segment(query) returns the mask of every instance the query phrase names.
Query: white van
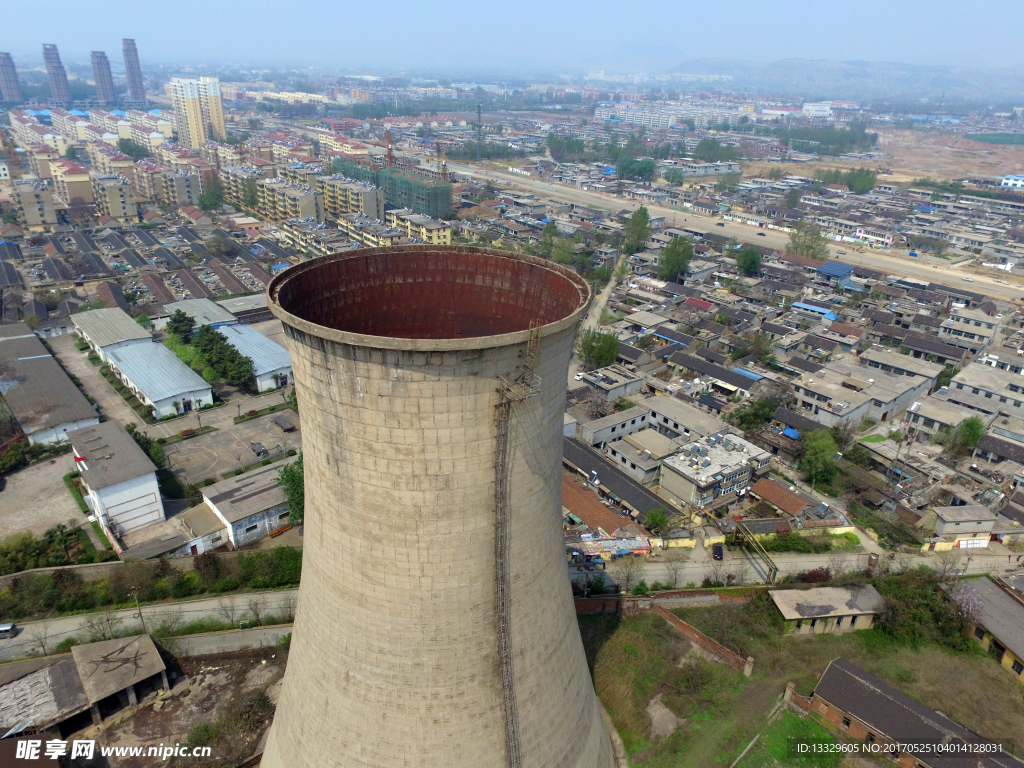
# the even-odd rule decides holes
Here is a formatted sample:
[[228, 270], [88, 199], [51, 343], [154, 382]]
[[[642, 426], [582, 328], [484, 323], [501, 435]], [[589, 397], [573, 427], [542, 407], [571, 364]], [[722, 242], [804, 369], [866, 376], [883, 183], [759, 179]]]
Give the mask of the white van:
[[0, 625], [0, 639], [6, 639], [14, 637], [16, 629], [16, 625], [13, 623], [4, 623]]

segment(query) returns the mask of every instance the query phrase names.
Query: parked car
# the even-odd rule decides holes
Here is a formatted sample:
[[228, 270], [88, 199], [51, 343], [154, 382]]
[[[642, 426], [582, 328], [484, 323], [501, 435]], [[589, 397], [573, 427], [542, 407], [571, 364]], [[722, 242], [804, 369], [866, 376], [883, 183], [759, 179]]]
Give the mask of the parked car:
[[757, 236], [765, 237], [766, 236], [765, 233], [761, 232], [759, 232], [758, 231]]
[[583, 375], [584, 375], [581, 371], [580, 373], [576, 373], [574, 377], [574, 380], [579, 381], [583, 379]]
[[4, 623], [0, 624], [0, 639], [6, 639], [13, 638], [16, 633], [16, 625], [13, 623]]
[[973, 282], [973, 278], [969, 277], [965, 277], [961, 280], [968, 282]]
[[723, 545], [719, 544], [715, 544], [713, 547], [713, 560], [719, 561], [723, 560], [724, 556], [724, 549]]
[[845, 250], [840, 248], [841, 249], [837, 249], [836, 253], [840, 255], [845, 255], [846, 253], [846, 251]]
[[716, 222], [716, 226], [721, 227], [725, 227], [725, 224], [721, 222], [717, 223]]

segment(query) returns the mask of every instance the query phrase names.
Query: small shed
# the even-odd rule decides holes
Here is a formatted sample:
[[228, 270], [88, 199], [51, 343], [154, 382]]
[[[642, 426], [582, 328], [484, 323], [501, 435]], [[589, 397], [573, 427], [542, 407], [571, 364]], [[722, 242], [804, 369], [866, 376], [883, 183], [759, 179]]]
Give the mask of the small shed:
[[829, 633], [836, 634], [872, 628], [875, 615], [881, 611], [883, 599], [876, 589], [870, 585], [846, 587], [824, 587], [808, 589], [788, 589], [772, 590], [769, 594], [781, 613], [785, 623], [784, 634], [806, 636]]

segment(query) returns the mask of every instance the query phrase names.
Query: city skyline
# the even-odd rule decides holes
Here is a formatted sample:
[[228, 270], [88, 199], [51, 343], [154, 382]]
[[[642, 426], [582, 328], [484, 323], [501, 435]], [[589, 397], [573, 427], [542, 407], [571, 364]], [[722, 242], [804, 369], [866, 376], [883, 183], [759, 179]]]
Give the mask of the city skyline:
[[[355, 34], [341, 46], [310, 46], [304, 17], [276, 18], [273, 47], [253, 47], [273, 7], [264, 0], [257, 0], [239, 14], [237, 4], [224, 0], [200, 4], [187, 1], [174, 18], [157, 17], [145, 6], [123, 8], [119, 25], [102, 24], [79, 6], [65, 3], [64, 12], [43, 19], [25, 6], [12, 7], [7, 28], [19, 30], [18, 41], [54, 39], [70, 62], [87, 61], [90, 50], [117, 50], [124, 35], [135, 35], [152, 63], [207, 62], [242, 62], [341, 67], [397, 67], [505, 70], [512, 72], [579, 71], [595, 66], [641, 68], [663, 61], [663, 72], [692, 59], [730, 58], [759, 63], [792, 58], [1002, 68], [1018, 68], [1014, 34], [1024, 23], [1024, 6], [1004, 0], [983, 1], [984, 13], [946, 1], [929, 4], [926, 18], [920, 14], [923, 3], [888, 4], [876, 0], [810, 17], [804, 0], [786, 0], [768, 7], [737, 0], [703, 8], [659, 3], [637, 18], [611, 4], [570, 2], [553, 7], [528, 2], [517, 14], [480, 14], [470, 35], [439, 8], [404, 2], [365, 11], [364, 22], [374, 29], [399, 16], [405, 22], [389, 27], [388, 39]], [[233, 34], [218, 41], [215, 53], [190, 21], [194, 10], [213, 27], [230, 24]], [[344, 30], [351, 21], [346, 8], [326, 7], [317, 11], [322, 27]], [[20, 42], [12, 52], [18, 61], [38, 59], [37, 47]], [[879, 34], [886, 30], [900, 30], [898, 46], [890, 34]], [[494, 45], [496, 40], [515, 41], [515, 45]], [[996, 15], [1002, 20], [998, 26], [988, 23]]]

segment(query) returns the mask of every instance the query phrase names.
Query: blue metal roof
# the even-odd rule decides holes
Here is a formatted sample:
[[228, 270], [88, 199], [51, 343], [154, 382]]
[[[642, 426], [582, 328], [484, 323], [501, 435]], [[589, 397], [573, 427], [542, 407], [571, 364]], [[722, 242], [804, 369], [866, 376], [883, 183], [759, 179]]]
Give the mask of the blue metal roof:
[[793, 307], [823, 315], [829, 314], [829, 310], [821, 307], [800, 302], [794, 302]]
[[800, 434], [797, 430], [788, 427], [781, 433], [785, 436], [795, 440], [800, 439]]
[[852, 265], [834, 261], [828, 261], [816, 270], [818, 274], [832, 277], [841, 278], [851, 274], [854, 268]]
[[764, 377], [744, 368], [734, 368], [733, 370], [734, 372], [754, 380], [760, 380]]

